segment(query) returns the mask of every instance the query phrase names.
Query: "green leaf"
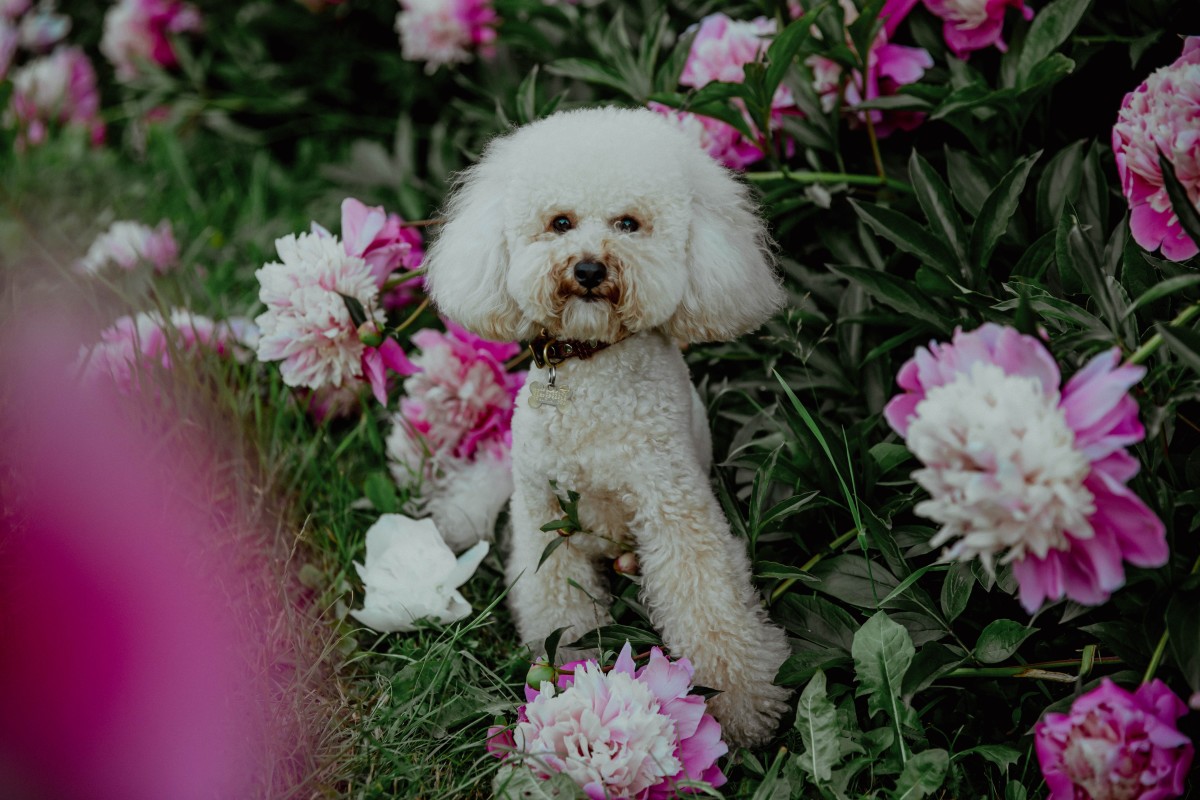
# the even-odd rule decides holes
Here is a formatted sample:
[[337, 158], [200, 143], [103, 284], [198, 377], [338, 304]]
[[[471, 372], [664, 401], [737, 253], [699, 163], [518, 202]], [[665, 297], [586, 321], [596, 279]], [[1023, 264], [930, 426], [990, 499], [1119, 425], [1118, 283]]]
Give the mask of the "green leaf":
[[883, 206], [851, 200], [851, 205], [859, 216], [877, 233], [890, 241], [902, 250], [916, 256], [922, 263], [930, 266], [945, 274], [957, 272], [954, 256], [937, 236], [906, 215]]
[[568, 537], [562, 536], [556, 536], [547, 543], [541, 554], [535, 571], [540, 568], [545, 561], [553, 554], [555, 550], [562, 546], [568, 539]]
[[948, 569], [948, 566], [944, 564], [932, 563], [920, 568], [909, 575], [902, 581], [884, 598], [880, 601], [879, 606], [882, 607], [887, 605], [906, 591], [922, 577], [927, 573], [933, 571], [944, 571]]
[[946, 751], [941, 749], [931, 749], [913, 755], [906, 764], [897, 782], [896, 788], [891, 794], [892, 800], [921, 800], [941, 787], [945, 779], [949, 764], [949, 757]]
[[1200, 283], [1200, 275], [1188, 274], [1169, 278], [1157, 284], [1138, 296], [1126, 310], [1124, 314], [1126, 318], [1133, 314], [1136, 310], [1148, 304], [1181, 290]]
[[870, 448], [869, 452], [879, 468], [880, 474], [885, 475], [897, 467], [911, 459], [912, 455], [908, 448], [902, 445], [884, 442], [880, 442]]
[[1079, 190], [1082, 175], [1085, 141], [1080, 140], [1064, 148], [1054, 155], [1043, 171], [1038, 184], [1037, 195], [1037, 216], [1041, 227], [1046, 228], [1054, 225], [1061, 216], [1064, 206], [1068, 200], [1074, 200]]
[[1170, 327], [1159, 323], [1157, 331], [1170, 350], [1178, 356], [1180, 360], [1196, 372], [1200, 374], [1200, 334], [1192, 330]]
[[1050, 57], [1075, 29], [1090, 5], [1092, 0], [1055, 0], [1037, 11], [1025, 39], [1018, 63], [1017, 72], [1018, 85], [1025, 85], [1030, 82], [1031, 74], [1037, 65]]
[[900, 728], [907, 724], [913, 715], [912, 709], [906, 707], [901, 698], [901, 689], [904, 676], [912, 662], [915, 650], [907, 630], [880, 611], [870, 618], [855, 635], [852, 646], [852, 654], [859, 686], [855, 695], [868, 697], [868, 713], [873, 717], [882, 710]]
[[564, 632], [569, 629], [569, 626], [564, 626], [556, 629], [549, 634], [544, 641], [544, 650], [546, 655], [546, 659], [550, 664], [554, 663], [559, 643]]
[[1019, 762], [1021, 751], [1007, 745], [993, 744], [985, 744], [955, 753], [951, 758], [951, 762], [956, 762], [969, 755], [978, 755], [996, 766], [1004, 773], [1009, 766]]
[[810, 492], [793, 496], [771, 507], [760, 516], [759, 525], [763, 527], [791, 516], [817, 498], [820, 493], [817, 489]]
[[808, 650], [794, 653], [781, 665], [774, 680], [776, 684], [784, 686], [796, 686], [810, 680], [818, 669], [831, 669], [849, 665], [850, 657], [831, 650]]
[[774, 39], [767, 49], [766, 55], [767, 65], [763, 87], [765, 97], [771, 98], [782, 81], [800, 48], [810, 36], [816, 17], [824, 11], [829, 3], [822, 3], [787, 25]]
[[627, 625], [613, 624], [599, 627], [583, 635], [577, 640], [566, 645], [568, 649], [596, 648], [602, 650], [619, 650], [627, 641], [635, 648], [662, 646], [661, 639], [657, 634]]
[[949, 187], [929, 163], [914, 149], [909, 161], [909, 177], [919, 203], [933, 230], [948, 244], [961, 270], [966, 267], [967, 235], [962, 221], [957, 212]]
[[917, 289], [911, 281], [905, 281], [889, 273], [864, 267], [828, 265], [829, 269], [861, 286], [875, 299], [898, 311], [925, 321], [942, 331], [950, 329], [949, 322], [931, 308], [929, 297]]
[[605, 64], [591, 60], [579, 58], [564, 58], [552, 62], [546, 65], [547, 71], [553, 74], [576, 79], [613, 88], [628, 96], [633, 97], [635, 93], [622, 76], [613, 68]]
[[1200, 607], [1200, 590], [1193, 589], [1179, 592], [1172, 598], [1167, 607], [1165, 617], [1171, 653], [1179, 669], [1193, 692], [1200, 692], [1200, 624], [1197, 624], [1196, 609]]
[[552, 774], [549, 779], [543, 780], [528, 766], [517, 761], [501, 765], [493, 780], [493, 793], [496, 800], [574, 800], [582, 796], [578, 784], [565, 773], [560, 772]]
[[826, 690], [826, 675], [818, 669], [803, 691], [798, 702], [795, 727], [800, 733], [805, 750], [798, 756], [801, 767], [818, 785], [830, 781], [833, 767], [840, 761], [839, 730], [836, 706], [828, 698]]
[[789, 594], [783, 597], [776, 607], [774, 616], [790, 633], [808, 642], [849, 655], [858, 625], [852, 616], [840, 607], [820, 597]]
[[368, 475], [364, 482], [363, 489], [364, 495], [380, 513], [397, 513], [400, 509], [400, 503], [395, 484], [385, 471], [375, 471]]
[[1020, 160], [1001, 180], [994, 190], [987, 197], [972, 228], [969, 246], [969, 262], [972, 269], [983, 272], [998, 241], [1007, 229], [1011, 218], [1015, 212], [1030, 171], [1040, 156], [1039, 152]]
[[988, 624], [980, 634], [973, 651], [974, 657], [982, 663], [989, 664], [997, 663], [1010, 657], [1029, 636], [1036, 632], [1037, 628], [1029, 628], [1015, 621], [1006, 619], [997, 619]]
[[956, 199], [973, 217], [978, 217], [985, 201], [991, 192], [995, 183], [989, 169], [985, 163], [960, 150], [952, 150], [947, 147], [945, 153], [949, 181]]
[[[859, 608], [874, 609], [882, 598], [898, 585], [899, 581], [882, 565], [865, 559], [862, 555], [845, 554], [822, 560], [812, 568], [811, 573], [822, 580], [815, 588], [822, 592]], [[913, 609], [912, 604], [906, 604], [904, 598], [897, 598], [896, 606]]]
[[909, 698], [926, 689], [936, 680], [959, 666], [965, 659], [965, 655], [957, 648], [951, 648], [939, 643], [931, 642], [926, 644], [918, 650], [905, 676], [902, 687], [902, 697]]
[[755, 575], [761, 578], [784, 579], [794, 579], [805, 582], [816, 582], [817, 578], [796, 566], [767, 561], [756, 561], [754, 571]]
[[367, 314], [361, 302], [356, 297], [338, 293], [342, 299], [354, 325], [357, 328], [367, 321]]
[[947, 621], [952, 621], [958, 617], [967, 606], [975, 581], [974, 575], [968, 563], [958, 562], [953, 565], [944, 578], [941, 592], [940, 605]]
[[1177, 217], [1184, 232], [1196, 243], [1200, 244], [1200, 212], [1192, 203], [1187, 192], [1178, 179], [1174, 167], [1159, 150], [1158, 157], [1159, 165], [1171, 204], [1171, 209]]

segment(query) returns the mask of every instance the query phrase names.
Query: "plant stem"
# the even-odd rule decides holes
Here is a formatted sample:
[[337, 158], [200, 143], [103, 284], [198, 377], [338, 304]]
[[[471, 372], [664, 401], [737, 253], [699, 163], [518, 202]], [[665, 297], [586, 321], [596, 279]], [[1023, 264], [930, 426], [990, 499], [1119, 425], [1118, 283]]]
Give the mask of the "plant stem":
[[[1151, 356], [1163, 343], [1163, 338], [1161, 334], [1156, 333], [1133, 353], [1127, 361], [1131, 364], [1140, 364]], [[1190, 321], [1200, 313], [1200, 302], [1190, 305], [1182, 311], [1169, 323], [1169, 327], [1179, 327]]]
[[404, 330], [413, 323], [430, 304], [430, 300], [427, 296], [422, 302], [400, 325], [395, 328], [395, 332], [400, 332]]
[[946, 677], [981, 678], [1001, 678], [1006, 677], [1039, 679], [1066, 683], [1075, 681], [1079, 676], [1054, 670], [1069, 668], [1078, 668], [1086, 662], [1093, 666], [1103, 664], [1117, 664], [1124, 663], [1117, 657], [1088, 658], [1084, 658], [1060, 660], [1013, 666], [975, 668], [969, 667], [959, 668], [947, 673]]
[[[801, 566], [801, 570], [807, 572], [827, 555], [835, 551], [857, 536], [858, 529], [856, 528], [842, 534], [829, 543], [825, 549], [815, 554]], [[797, 582], [798, 578], [788, 578], [773, 591], [770, 600], [774, 602]]]
[[793, 171], [774, 171], [772, 172], [753, 172], [744, 174], [747, 179], [756, 182], [763, 182], [775, 180], [789, 180], [797, 183], [834, 184], [843, 183], [862, 186], [885, 187], [911, 194], [913, 190], [908, 184], [888, 178], [874, 175], [865, 175], [831, 172]]
[[380, 291], [386, 291], [425, 275], [427, 271], [424, 267], [394, 275], [386, 280], [382, 286]]
[[[1141, 681], [1142, 685], [1152, 680], [1165, 655], [1165, 651], [1169, 640], [1169, 629], [1164, 629]], [[1200, 572], [1200, 557], [1198, 557], [1191, 569], [1189, 574], [1195, 574]]]

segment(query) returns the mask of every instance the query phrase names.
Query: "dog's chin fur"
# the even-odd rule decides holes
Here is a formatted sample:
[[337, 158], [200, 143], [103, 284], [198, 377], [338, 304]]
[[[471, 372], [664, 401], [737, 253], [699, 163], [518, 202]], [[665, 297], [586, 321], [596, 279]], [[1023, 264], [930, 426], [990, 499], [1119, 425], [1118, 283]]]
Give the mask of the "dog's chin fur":
[[548, 329], [553, 335], [563, 338], [612, 342], [618, 340], [629, 333], [623, 326], [619, 316], [611, 303], [600, 297], [593, 299], [577, 296], [570, 299], [564, 306], [556, 324], [551, 323]]

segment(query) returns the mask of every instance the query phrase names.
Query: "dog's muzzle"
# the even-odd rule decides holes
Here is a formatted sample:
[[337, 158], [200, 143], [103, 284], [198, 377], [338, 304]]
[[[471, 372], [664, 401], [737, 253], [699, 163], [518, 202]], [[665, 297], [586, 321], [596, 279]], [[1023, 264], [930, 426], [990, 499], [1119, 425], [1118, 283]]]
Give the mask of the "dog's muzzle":
[[604, 264], [596, 261], [580, 261], [574, 267], [574, 277], [581, 287], [591, 290], [597, 287], [607, 278], [607, 269]]

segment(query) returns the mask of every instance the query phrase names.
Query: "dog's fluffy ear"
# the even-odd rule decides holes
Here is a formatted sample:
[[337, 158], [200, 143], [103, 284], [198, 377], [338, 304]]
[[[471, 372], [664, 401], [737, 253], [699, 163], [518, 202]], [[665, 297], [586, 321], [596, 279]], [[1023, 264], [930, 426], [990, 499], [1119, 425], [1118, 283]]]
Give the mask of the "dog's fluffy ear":
[[445, 223], [427, 253], [425, 260], [427, 289], [439, 310], [447, 317], [480, 336], [499, 341], [513, 341], [521, 336], [521, 313], [506, 288], [508, 256], [503, 229], [503, 182], [495, 165], [486, 157], [459, 175], [444, 211]]
[[664, 327], [668, 334], [684, 342], [721, 341], [733, 339], [760, 326], [784, 304], [785, 293], [776, 274], [770, 239], [745, 186], [706, 154], [699, 153], [690, 167], [693, 188], [692, 215], [688, 246], [688, 285], [678, 309]]

